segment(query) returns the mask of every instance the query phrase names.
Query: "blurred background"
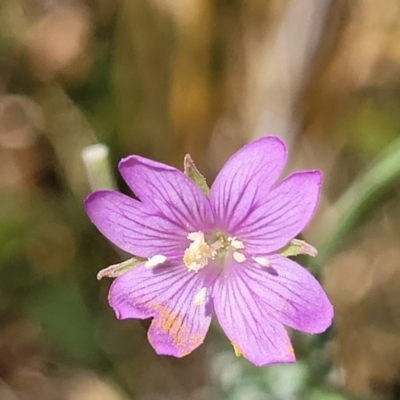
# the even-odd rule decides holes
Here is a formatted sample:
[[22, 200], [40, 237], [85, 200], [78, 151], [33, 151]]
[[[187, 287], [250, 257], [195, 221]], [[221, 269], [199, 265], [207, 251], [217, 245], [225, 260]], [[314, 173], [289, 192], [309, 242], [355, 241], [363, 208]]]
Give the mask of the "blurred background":
[[[303, 400], [400, 399], [400, 12], [398, 0], [0, 0], [0, 400], [156, 400], [160, 399]], [[140, 154], [181, 168], [184, 154], [189, 152], [210, 183], [226, 159], [243, 144], [262, 135], [279, 135], [289, 146], [290, 158], [286, 173], [298, 169], [321, 169], [324, 173], [323, 193], [318, 213], [302, 237], [319, 248], [318, 258], [298, 260], [319, 276], [336, 309], [335, 325], [326, 334], [313, 336], [291, 332], [298, 360], [296, 364], [256, 368], [234, 355], [231, 346], [217, 327], [213, 327], [202, 347], [183, 360], [156, 356], [146, 340], [147, 321], [117, 321], [107, 303], [108, 280], [96, 281], [97, 271], [122, 260], [121, 255], [90, 225], [81, 203], [91, 189], [80, 154], [86, 146], [99, 142], [109, 145], [112, 165], [120, 190], [128, 191], [115, 170], [119, 159], [132, 153]]]

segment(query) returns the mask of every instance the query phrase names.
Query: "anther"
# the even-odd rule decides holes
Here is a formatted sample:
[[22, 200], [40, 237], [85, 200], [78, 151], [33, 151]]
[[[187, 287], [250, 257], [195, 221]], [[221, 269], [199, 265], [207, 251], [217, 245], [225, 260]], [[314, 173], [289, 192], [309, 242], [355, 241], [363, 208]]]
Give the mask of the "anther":
[[229, 237], [227, 238], [231, 246], [235, 248], [236, 249], [243, 249], [244, 247], [244, 243], [238, 240], [234, 237]]
[[265, 267], [269, 267], [270, 265], [269, 261], [267, 261], [269, 260], [263, 257], [253, 257], [253, 259], [255, 262], [261, 266]]
[[233, 255], [234, 260], [238, 262], [239, 263], [241, 263], [245, 261], [246, 260], [246, 256], [243, 254], [238, 252], [234, 252]]
[[167, 257], [163, 255], [156, 255], [148, 259], [144, 264], [146, 268], [151, 268], [164, 263], [166, 261]]

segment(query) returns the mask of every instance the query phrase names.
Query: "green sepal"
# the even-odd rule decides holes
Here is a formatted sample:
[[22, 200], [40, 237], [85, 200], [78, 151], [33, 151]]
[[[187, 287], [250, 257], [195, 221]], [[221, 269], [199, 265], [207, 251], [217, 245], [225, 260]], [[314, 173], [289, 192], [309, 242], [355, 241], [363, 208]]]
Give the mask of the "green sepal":
[[147, 260], [148, 259], [138, 257], [134, 257], [134, 258], [129, 259], [118, 264], [115, 264], [101, 270], [97, 275], [97, 279], [100, 280], [104, 277], [113, 278], [117, 277], [128, 271], [130, 269]]
[[191, 154], [186, 154], [184, 158], [184, 171], [185, 175], [189, 177], [203, 192], [208, 198], [210, 191], [205, 178], [199, 171], [195, 165], [190, 155]]
[[278, 253], [279, 254], [286, 257], [293, 256], [302, 255], [306, 255], [314, 257], [318, 254], [316, 248], [304, 241], [303, 240], [293, 239], [288, 245], [281, 249]]

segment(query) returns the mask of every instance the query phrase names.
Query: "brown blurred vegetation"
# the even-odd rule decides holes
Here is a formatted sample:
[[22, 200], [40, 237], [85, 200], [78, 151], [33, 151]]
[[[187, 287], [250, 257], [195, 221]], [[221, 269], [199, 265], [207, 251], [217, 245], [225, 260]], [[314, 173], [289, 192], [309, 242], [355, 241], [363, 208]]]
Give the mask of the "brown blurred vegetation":
[[[138, 399], [197, 399], [220, 398], [219, 388], [208, 371], [219, 333], [212, 332], [209, 343], [182, 361], [156, 357], [145, 340], [145, 324], [135, 321], [116, 322], [106, 303], [108, 282], [96, 282], [96, 271], [120, 260], [118, 253], [89, 225], [82, 208], [82, 199], [90, 190], [80, 156], [84, 147], [99, 141], [111, 146], [113, 166], [124, 155], [137, 153], [179, 166], [188, 151], [210, 182], [228, 156], [247, 141], [264, 134], [280, 135], [289, 143], [291, 157], [288, 169], [323, 169], [326, 183], [317, 217], [304, 234], [306, 239], [320, 246], [335, 228], [335, 201], [380, 151], [400, 135], [400, 3], [395, 0], [285, 0], [118, 0], [3, 0], [0, 4], [0, 399], [124, 399], [128, 395]], [[356, 228], [345, 237], [323, 272], [324, 283], [336, 308], [336, 327], [324, 341], [337, 378], [325, 385], [335, 385], [359, 396], [400, 399], [400, 276], [399, 231], [400, 224], [399, 179], [367, 206]]]

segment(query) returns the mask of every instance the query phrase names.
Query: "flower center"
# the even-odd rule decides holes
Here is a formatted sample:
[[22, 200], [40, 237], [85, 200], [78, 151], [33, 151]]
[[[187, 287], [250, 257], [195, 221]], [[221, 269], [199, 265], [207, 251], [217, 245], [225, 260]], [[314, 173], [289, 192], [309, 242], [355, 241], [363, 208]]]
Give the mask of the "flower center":
[[188, 234], [187, 238], [192, 241], [189, 247], [185, 250], [183, 260], [187, 268], [191, 271], [196, 271], [196, 272], [205, 267], [208, 263], [209, 258], [215, 257], [215, 253], [205, 240], [204, 233], [200, 231], [198, 232], [193, 232]]
[[207, 242], [203, 233], [205, 232], [200, 231], [194, 232], [188, 234], [187, 238], [192, 241], [188, 248], [184, 251], [183, 261], [188, 270], [197, 272], [208, 265], [209, 260], [216, 260], [221, 267], [225, 265], [225, 261], [228, 254], [232, 253], [234, 259], [238, 262], [242, 262], [246, 260], [246, 256], [241, 252], [237, 251], [244, 249], [243, 243], [234, 237], [229, 237], [219, 232], [212, 234]]

